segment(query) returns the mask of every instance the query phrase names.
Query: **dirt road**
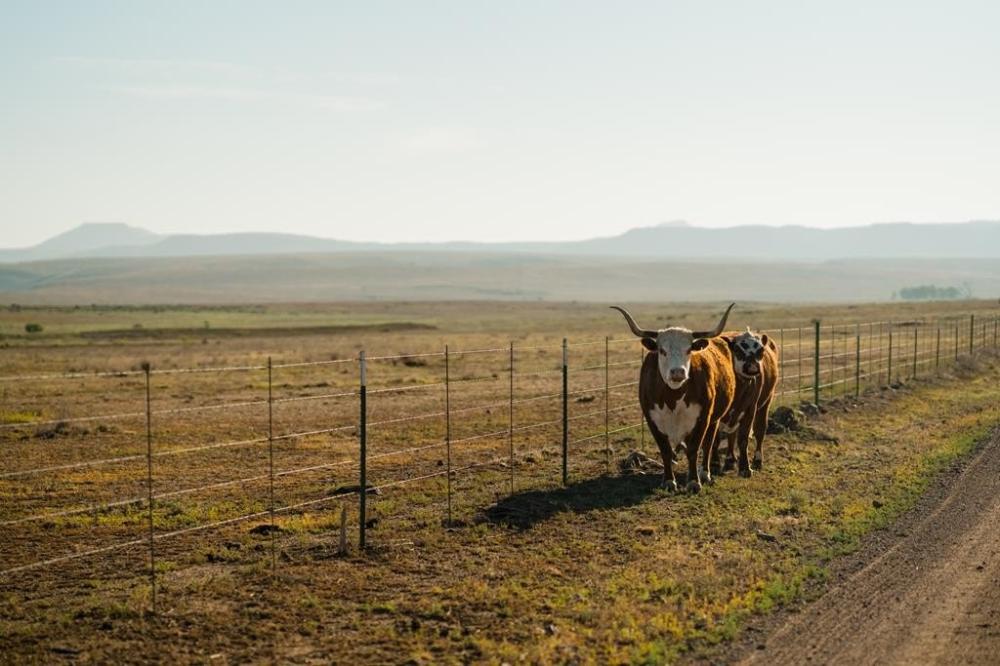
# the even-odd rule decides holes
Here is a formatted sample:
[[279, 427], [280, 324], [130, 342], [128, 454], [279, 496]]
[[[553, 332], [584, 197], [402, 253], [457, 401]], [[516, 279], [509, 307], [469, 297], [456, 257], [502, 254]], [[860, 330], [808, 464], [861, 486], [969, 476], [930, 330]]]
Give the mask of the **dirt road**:
[[881, 535], [867, 544], [823, 597], [788, 618], [745, 656], [743, 664], [1000, 664], [1000, 430], [995, 433], [967, 463], [943, 476], [912, 511]]

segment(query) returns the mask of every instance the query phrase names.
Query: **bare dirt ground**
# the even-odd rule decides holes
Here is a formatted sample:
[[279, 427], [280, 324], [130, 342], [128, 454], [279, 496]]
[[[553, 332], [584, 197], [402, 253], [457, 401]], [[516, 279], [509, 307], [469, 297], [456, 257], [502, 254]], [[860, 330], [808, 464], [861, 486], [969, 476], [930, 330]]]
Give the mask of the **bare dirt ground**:
[[742, 664], [803, 664], [807, 663], [880, 664], [997, 664], [1000, 654], [1000, 430], [995, 430], [966, 463], [953, 465], [921, 499], [916, 507], [887, 529], [874, 534], [867, 544], [839, 567], [837, 581], [823, 597], [802, 609], [773, 616], [774, 628], [767, 638], [746, 646]]

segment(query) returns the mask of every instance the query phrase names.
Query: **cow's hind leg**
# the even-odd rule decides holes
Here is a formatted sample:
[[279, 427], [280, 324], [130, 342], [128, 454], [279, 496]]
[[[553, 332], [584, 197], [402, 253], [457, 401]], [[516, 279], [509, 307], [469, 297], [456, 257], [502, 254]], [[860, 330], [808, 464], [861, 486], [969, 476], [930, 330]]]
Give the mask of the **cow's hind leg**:
[[769, 418], [768, 414], [770, 402], [769, 399], [757, 409], [753, 423], [753, 435], [755, 442], [755, 449], [752, 466], [754, 470], [761, 471], [763, 462], [762, 460], [763, 442], [767, 431]]
[[746, 478], [750, 478], [752, 474], [751, 466], [749, 461], [748, 450], [752, 419], [744, 418], [737, 432], [737, 436], [739, 448], [739, 476]]
[[699, 480], [705, 483], [714, 483], [711, 471], [711, 463], [716, 457], [715, 453], [716, 451], [719, 423], [717, 422], [710, 426], [702, 444], [703, 452], [703, 461], [701, 469], [699, 471]]
[[734, 430], [726, 433], [727, 443], [727, 452], [723, 471], [730, 471], [736, 468], [735, 448], [737, 440], [738, 430]]
[[712, 453], [711, 468], [712, 473], [718, 475], [723, 473], [723, 467], [720, 459], [722, 447], [722, 440], [723, 434], [720, 430], [716, 437]]

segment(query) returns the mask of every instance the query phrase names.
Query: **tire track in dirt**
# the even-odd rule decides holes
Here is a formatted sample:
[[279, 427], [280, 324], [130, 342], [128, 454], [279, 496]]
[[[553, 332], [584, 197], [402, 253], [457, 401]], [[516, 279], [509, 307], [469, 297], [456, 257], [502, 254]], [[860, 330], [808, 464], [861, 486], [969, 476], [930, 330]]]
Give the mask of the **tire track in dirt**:
[[824, 596], [788, 618], [739, 663], [749, 664], [1000, 664], [1000, 430], [995, 431], [961, 470], [941, 479], [910, 512], [888, 530], [896, 536], [888, 543], [875, 537], [852, 559], [860, 568], [847, 572]]

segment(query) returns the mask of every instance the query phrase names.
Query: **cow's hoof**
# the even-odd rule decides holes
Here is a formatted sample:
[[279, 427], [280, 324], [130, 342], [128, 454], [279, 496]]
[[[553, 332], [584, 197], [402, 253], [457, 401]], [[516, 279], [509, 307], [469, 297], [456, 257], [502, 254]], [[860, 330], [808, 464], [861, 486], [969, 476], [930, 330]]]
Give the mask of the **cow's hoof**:
[[723, 471], [730, 471], [736, 468], [736, 462], [735, 458], [726, 458], [723, 468], [722, 467]]
[[760, 471], [761, 471], [763, 466], [762, 463], [762, 459], [756, 458], [753, 461], [751, 466], [753, 470]]
[[743, 478], [752, 478], [753, 471], [749, 468], [744, 468], [739, 470], [739, 476]]
[[688, 493], [692, 494], [696, 494], [700, 492], [702, 485], [698, 480], [692, 480], [687, 483], [686, 489]]
[[701, 468], [698, 472], [698, 478], [701, 483], [709, 484], [713, 482], [711, 474], [707, 469]]
[[669, 492], [676, 492], [678, 488], [676, 481], [671, 479], [672, 480], [664, 480], [661, 484], [661, 488]]

